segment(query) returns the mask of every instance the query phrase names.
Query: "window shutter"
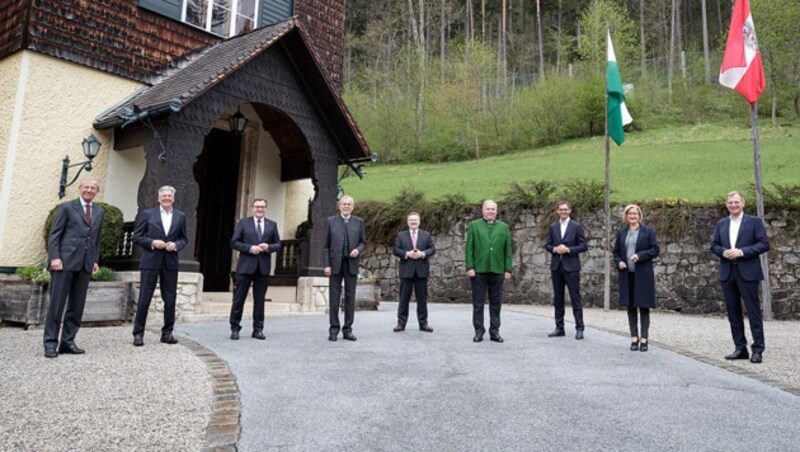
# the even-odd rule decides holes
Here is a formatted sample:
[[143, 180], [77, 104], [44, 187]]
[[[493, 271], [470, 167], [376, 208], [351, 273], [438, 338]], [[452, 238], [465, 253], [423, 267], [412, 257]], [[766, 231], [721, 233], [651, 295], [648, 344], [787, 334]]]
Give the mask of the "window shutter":
[[139, 7], [163, 15], [172, 19], [180, 21], [181, 17], [181, 12], [182, 0], [138, 0]]
[[261, 0], [261, 12], [258, 24], [259, 27], [264, 27], [289, 18], [294, 14], [294, 0]]

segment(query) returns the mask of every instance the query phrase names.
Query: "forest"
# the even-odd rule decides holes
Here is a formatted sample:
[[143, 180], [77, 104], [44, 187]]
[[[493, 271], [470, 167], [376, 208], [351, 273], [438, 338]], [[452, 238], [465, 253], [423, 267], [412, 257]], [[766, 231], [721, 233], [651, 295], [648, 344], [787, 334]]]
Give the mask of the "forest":
[[[348, 105], [381, 163], [436, 162], [472, 159], [558, 143], [569, 138], [604, 135], [606, 30], [610, 31], [633, 121], [629, 133], [680, 124], [729, 122], [732, 126], [746, 126], [749, 119], [747, 101], [736, 93], [720, 86], [717, 81], [734, 1], [730, 0], [348, 0], [347, 5], [343, 92]], [[758, 102], [759, 114], [767, 125], [779, 127], [800, 118], [800, 0], [750, 0], [750, 4], [768, 86]]]

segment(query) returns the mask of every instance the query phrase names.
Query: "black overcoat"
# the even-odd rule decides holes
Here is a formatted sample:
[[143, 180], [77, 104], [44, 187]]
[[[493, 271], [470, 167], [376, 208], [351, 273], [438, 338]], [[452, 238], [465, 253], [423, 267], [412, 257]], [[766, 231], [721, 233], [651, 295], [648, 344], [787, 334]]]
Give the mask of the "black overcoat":
[[644, 308], [655, 308], [655, 281], [653, 261], [660, 253], [660, 248], [653, 229], [643, 225], [639, 229], [635, 253], [639, 258], [635, 265], [635, 271], [634, 292], [632, 298], [629, 293], [628, 270], [619, 270], [619, 263], [626, 260], [626, 245], [625, 240], [630, 228], [626, 227], [619, 230], [616, 235], [616, 241], [613, 252], [614, 267], [618, 270], [619, 280], [619, 305], [625, 307], [630, 307], [630, 301], [633, 300], [633, 307]]

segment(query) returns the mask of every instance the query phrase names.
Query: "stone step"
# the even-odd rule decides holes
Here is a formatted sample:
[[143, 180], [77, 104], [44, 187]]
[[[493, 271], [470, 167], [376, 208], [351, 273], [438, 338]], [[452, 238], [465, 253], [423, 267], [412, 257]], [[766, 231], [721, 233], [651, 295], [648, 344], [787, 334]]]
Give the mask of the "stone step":
[[[203, 292], [200, 297], [200, 303], [196, 305], [194, 313], [182, 315], [180, 320], [186, 322], [215, 321], [228, 320], [229, 318], [233, 295], [231, 292]], [[265, 305], [265, 316], [300, 313], [301, 305], [295, 302], [295, 287], [270, 287], [267, 294], [267, 301]], [[252, 291], [246, 299], [243, 314], [243, 321], [252, 319]]]
[[[197, 314], [229, 314], [232, 302], [230, 300], [226, 302], [203, 302], [197, 305], [194, 312]], [[269, 314], [299, 312], [301, 307], [298, 303], [267, 301], [265, 304], [265, 313]], [[248, 315], [252, 313], [252, 301], [248, 300], [244, 304], [243, 314]]]
[[[228, 320], [230, 315], [231, 303], [230, 301], [226, 303], [203, 303], [196, 307], [195, 313], [182, 315], [180, 320], [187, 322], [214, 321]], [[265, 315], [268, 316], [294, 314], [300, 313], [300, 305], [296, 303], [265, 302]], [[244, 310], [242, 318], [243, 321], [252, 319], [252, 302], [245, 304]]]

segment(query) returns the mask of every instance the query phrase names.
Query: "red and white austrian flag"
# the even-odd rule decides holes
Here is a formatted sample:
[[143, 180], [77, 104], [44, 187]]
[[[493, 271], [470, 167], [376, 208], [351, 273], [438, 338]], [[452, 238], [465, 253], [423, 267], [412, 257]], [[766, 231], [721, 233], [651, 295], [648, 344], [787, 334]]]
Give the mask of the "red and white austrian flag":
[[765, 87], [765, 81], [762, 62], [748, 0], [737, 0], [734, 6], [730, 27], [720, 72], [719, 81], [722, 85], [735, 90], [742, 94], [752, 105], [756, 102]]

